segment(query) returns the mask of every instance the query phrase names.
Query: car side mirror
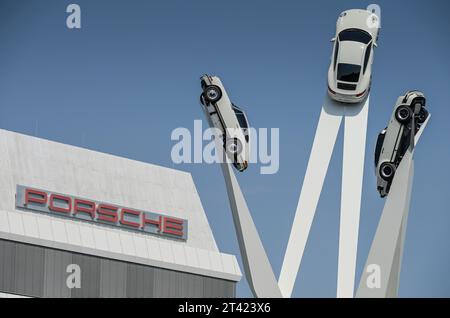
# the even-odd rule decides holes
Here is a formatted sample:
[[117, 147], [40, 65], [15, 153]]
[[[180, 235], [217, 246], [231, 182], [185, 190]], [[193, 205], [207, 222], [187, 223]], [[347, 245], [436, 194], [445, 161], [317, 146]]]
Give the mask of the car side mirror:
[[373, 44], [376, 49], [378, 46], [376, 42], [373, 43]]
[[331, 42], [335, 42], [336, 40], [336, 38], [334, 37], [329, 41]]

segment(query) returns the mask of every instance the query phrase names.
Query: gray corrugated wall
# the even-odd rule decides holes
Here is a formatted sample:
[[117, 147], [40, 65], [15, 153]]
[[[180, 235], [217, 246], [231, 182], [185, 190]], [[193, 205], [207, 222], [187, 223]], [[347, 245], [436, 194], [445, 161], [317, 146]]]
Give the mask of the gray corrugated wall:
[[[0, 292], [39, 297], [70, 297], [74, 298], [87, 297], [189, 297], [235, 297], [235, 282], [209, 277], [131, 263], [64, 251], [5, 240], [0, 240]], [[78, 264], [81, 269], [81, 288], [69, 289], [65, 283], [69, 274], [65, 271], [70, 264]]]

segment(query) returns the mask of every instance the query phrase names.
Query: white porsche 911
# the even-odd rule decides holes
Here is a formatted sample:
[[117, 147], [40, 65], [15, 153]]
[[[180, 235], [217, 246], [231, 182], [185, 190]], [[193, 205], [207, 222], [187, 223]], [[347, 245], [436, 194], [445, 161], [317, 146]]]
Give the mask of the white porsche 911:
[[388, 195], [395, 172], [411, 143], [411, 137], [416, 135], [423, 123], [427, 120], [429, 113], [425, 107], [426, 103], [425, 95], [421, 91], [414, 90], [408, 92], [398, 98], [396, 103], [387, 128], [381, 131], [378, 137], [375, 150], [375, 171], [377, 179], [377, 188], [382, 198]]
[[247, 169], [250, 155], [249, 124], [245, 112], [231, 102], [219, 77], [213, 76], [205, 75], [201, 77], [201, 86], [203, 91], [200, 96], [200, 101], [209, 117], [210, 121], [214, 127], [220, 130], [225, 152], [235, 168], [241, 172]]
[[379, 31], [379, 20], [378, 16], [368, 10], [355, 9], [342, 12], [337, 20], [336, 33], [335, 37], [330, 41], [335, 42], [328, 73], [328, 93], [331, 98], [337, 101], [345, 103], [357, 103], [362, 101], [367, 95], [370, 89], [373, 57], [373, 48], [377, 47], [377, 43]]

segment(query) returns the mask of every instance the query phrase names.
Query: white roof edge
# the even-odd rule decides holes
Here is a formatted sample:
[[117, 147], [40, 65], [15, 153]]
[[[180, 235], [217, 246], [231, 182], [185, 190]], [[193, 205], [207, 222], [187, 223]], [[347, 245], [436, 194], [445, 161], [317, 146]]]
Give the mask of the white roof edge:
[[[211, 277], [237, 282], [241, 280], [242, 274], [239, 268], [236, 257], [234, 255], [217, 252], [190, 247], [197, 251], [196, 255], [204, 253], [212, 254], [220, 258], [223, 270], [214, 269], [210, 266], [201, 265], [194, 266], [172, 262], [167, 262], [155, 259], [135, 256], [77, 245], [47, 240], [30, 236], [4, 232], [0, 231], [0, 239], [41, 246], [56, 249], [69, 251], [77, 253], [128, 262], [156, 267], [177, 271]], [[232, 258], [232, 264], [226, 265], [225, 259]], [[199, 264], [204, 263], [205, 262], [199, 262]]]
[[146, 165], [158, 168], [166, 169], [175, 172], [191, 176], [190, 172], [169, 167], [151, 163], [144, 161], [140, 161], [142, 160], [128, 158], [120, 155], [117, 155], [106, 152], [84, 147], [68, 144], [62, 142], [35, 136], [30, 135], [20, 132], [0, 128], [0, 131], [11, 134], [16, 134], [28, 138], [39, 140], [66, 147], [86, 151], [93, 152], [97, 154], [121, 160], [126, 160], [133, 163], [142, 165]]

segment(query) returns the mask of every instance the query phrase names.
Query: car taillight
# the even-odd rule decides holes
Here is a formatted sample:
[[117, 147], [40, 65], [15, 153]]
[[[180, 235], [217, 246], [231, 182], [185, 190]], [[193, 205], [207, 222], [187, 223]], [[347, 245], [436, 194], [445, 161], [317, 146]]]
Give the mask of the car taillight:
[[335, 94], [337, 93], [334, 91], [328, 86], [328, 89], [330, 93]]
[[360, 97], [364, 95], [366, 91], [365, 89], [364, 91], [358, 94], [356, 94], [356, 97]]

